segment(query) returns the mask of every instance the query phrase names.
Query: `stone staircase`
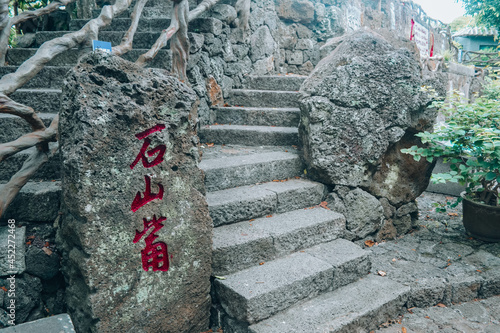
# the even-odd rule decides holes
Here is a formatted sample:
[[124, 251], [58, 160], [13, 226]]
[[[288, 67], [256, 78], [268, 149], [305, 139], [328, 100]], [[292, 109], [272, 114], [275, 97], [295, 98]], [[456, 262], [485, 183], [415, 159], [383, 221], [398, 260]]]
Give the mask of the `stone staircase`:
[[213, 323], [228, 332], [349, 332], [373, 329], [379, 324], [398, 314], [405, 304], [409, 288], [378, 276], [368, 276], [371, 267], [370, 253], [342, 237], [345, 230], [345, 218], [341, 215], [319, 206], [327, 191], [325, 185], [305, 179], [303, 175], [304, 166], [300, 158], [300, 152], [294, 146], [298, 141], [298, 90], [305, 77], [298, 76], [247, 77], [245, 88], [232, 90], [227, 101], [231, 106], [216, 108], [216, 124], [202, 127], [199, 134], [201, 142], [206, 142], [201, 166], [205, 171], [210, 213], [214, 222], [213, 255]]
[[[370, 252], [342, 238], [346, 222], [342, 215], [319, 206], [328, 191], [325, 185], [304, 178], [304, 166], [298, 149], [299, 97], [298, 90], [304, 78], [297, 76], [267, 76], [246, 78], [245, 89], [233, 89], [226, 101], [231, 106], [215, 108], [216, 124], [200, 127], [199, 136], [205, 148], [200, 166], [206, 174], [207, 201], [214, 224], [213, 253], [213, 326], [222, 325], [225, 332], [359, 332], [371, 329], [402, 312], [410, 288], [381, 277], [368, 275], [370, 268]], [[59, 211], [60, 195], [60, 160], [58, 154], [43, 167], [23, 189], [6, 214], [26, 222], [53, 222]], [[47, 125], [59, 110], [59, 97], [65, 74], [89, 48], [75, 49], [57, 57], [27, 85], [13, 94], [12, 98], [35, 108]], [[150, 1], [141, 20], [135, 49], [125, 55], [125, 59], [134, 60], [150, 46], [160, 31], [168, 25], [167, 13], [155, 1]], [[31, 130], [19, 117], [0, 115], [0, 142], [10, 141]], [[25, 60], [36, 52], [36, 48], [26, 49], [9, 49], [7, 56], [9, 65], [0, 69], [0, 75], [12, 72]], [[100, 34], [100, 39], [118, 44], [131, 21], [123, 16]], [[6, 182], [20, 167], [29, 154], [29, 150], [3, 161], [0, 171], [0, 184]], [[215, 21], [201, 18], [191, 24], [190, 28], [202, 33], [217, 29]], [[150, 66], [169, 69], [170, 65], [170, 51], [164, 48]], [[65, 32], [39, 32], [36, 37], [38, 45]], [[86, 21], [72, 20], [71, 29], [79, 29]]]

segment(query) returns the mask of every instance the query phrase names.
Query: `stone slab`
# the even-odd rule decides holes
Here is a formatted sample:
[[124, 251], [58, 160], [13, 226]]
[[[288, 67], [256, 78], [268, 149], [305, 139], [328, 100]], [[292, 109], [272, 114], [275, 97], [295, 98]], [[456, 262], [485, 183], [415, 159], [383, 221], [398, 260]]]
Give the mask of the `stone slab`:
[[[52, 223], [58, 217], [61, 200], [61, 183], [58, 181], [47, 181], [43, 182], [28, 182], [21, 190], [4, 214], [2, 218], [3, 222], [7, 219], [16, 219], [17, 221], [30, 222], [47, 222]], [[1, 189], [2, 185], [0, 185], [0, 191]]]
[[244, 186], [218, 191], [207, 193], [207, 201], [209, 205], [209, 210], [215, 226], [237, 222], [267, 215], [277, 212], [283, 212], [312, 206], [319, 203], [323, 197], [324, 185], [306, 180], [296, 179], [292, 179], [282, 182], [271, 182], [255, 185]]
[[301, 85], [305, 80], [308, 76], [292, 75], [267, 75], [265, 76], [248, 76], [243, 84], [246, 89], [265, 90], [293, 91], [299, 91]]
[[228, 274], [257, 264], [263, 261], [267, 261], [323, 242], [327, 242], [338, 238], [345, 229], [345, 220], [342, 215], [320, 208], [313, 209], [302, 209], [248, 221], [222, 226], [214, 229], [213, 248], [213, 270], [216, 275]]
[[338, 239], [331, 242], [317, 245], [306, 250], [307, 253], [330, 264], [334, 267], [334, 279], [332, 282], [332, 289], [336, 289], [354, 282], [358, 280], [361, 277], [369, 274], [371, 266], [370, 255], [370, 251], [363, 250], [357, 245], [344, 239]]
[[[15, 140], [21, 136], [32, 132], [31, 126], [23, 118], [9, 114], [0, 114], [0, 143], [3, 143]], [[46, 127], [48, 127], [55, 116], [55, 113], [37, 113], [38, 117], [42, 120]]]
[[379, 324], [402, 313], [406, 301], [409, 288], [386, 278], [371, 276], [357, 282], [296, 305], [268, 319], [250, 326], [248, 331], [252, 333], [315, 332], [364, 332], [376, 328]]
[[39, 89], [19, 89], [11, 95], [9, 97], [18, 102], [26, 105], [31, 107], [38, 113], [59, 113], [60, 104], [61, 90], [59, 89], [47, 89], [41, 88]]
[[[18, 227], [17, 223], [9, 224], [9, 226], [5, 226], [0, 227], [0, 277], [6, 277], [15, 274], [21, 274], [26, 270], [25, 257], [25, 239], [26, 227]], [[9, 228], [10, 224], [14, 226], [14, 228]], [[10, 256], [14, 255], [14, 257]]]
[[233, 89], [227, 101], [228, 104], [233, 106], [254, 107], [277, 107], [286, 108], [291, 107], [299, 107], [298, 101], [300, 97], [299, 92], [281, 91], [258, 90], [238, 89]]
[[215, 108], [216, 116], [216, 122], [220, 124], [246, 125], [263, 126], [297, 127], [300, 119], [300, 109], [296, 108], [268, 108], [262, 107], [258, 108], [244, 107], [221, 107]]
[[303, 172], [303, 165], [298, 155], [294, 153], [288, 152], [274, 151], [276, 152], [269, 152], [212, 159], [203, 159], [200, 164], [200, 168], [204, 170], [205, 174], [205, 185], [208, 191], [215, 191], [240, 186], [248, 185], [263, 182], [268, 182], [277, 179], [285, 179], [300, 176]]
[[10, 327], [4, 328], [1, 332], [10, 333], [25, 333], [29, 332], [52, 333], [76, 333], [72, 320], [68, 314], [59, 314], [54, 316], [53, 316], [17, 325]]
[[255, 145], [255, 146], [268, 145], [283, 146], [298, 145], [298, 129], [295, 127], [282, 127], [260, 126], [228, 125], [208, 125], [200, 128], [198, 134], [202, 142], [209, 142], [219, 144], [242, 144], [250, 146]]
[[253, 323], [269, 317], [278, 312], [285, 309], [303, 299], [313, 297], [319, 293], [331, 287], [333, 276], [333, 267], [327, 263], [305, 253], [298, 252], [283, 258], [278, 259], [226, 276], [226, 280], [215, 280], [217, 296], [226, 312], [232, 317], [248, 323]]

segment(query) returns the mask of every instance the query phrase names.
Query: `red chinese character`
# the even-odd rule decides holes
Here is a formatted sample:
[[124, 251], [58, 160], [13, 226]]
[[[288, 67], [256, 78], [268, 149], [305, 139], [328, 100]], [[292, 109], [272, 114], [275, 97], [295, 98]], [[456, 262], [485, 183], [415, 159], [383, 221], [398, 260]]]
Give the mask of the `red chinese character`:
[[[144, 142], [139, 153], [136, 158], [130, 166], [132, 170], [141, 159], [142, 163], [145, 168], [150, 168], [159, 164], [164, 161], [164, 156], [166, 149], [166, 145], [162, 144], [148, 151], [147, 150], [151, 143], [151, 140], [146, 137], [155, 132], [160, 131], [166, 128], [164, 124], [159, 124], [143, 132], [136, 134], [136, 137], [140, 140], [144, 139]], [[151, 157], [156, 154], [158, 154], [151, 163], [146, 156], [146, 150], [148, 156]]]
[[158, 194], [151, 193], [151, 179], [150, 177], [146, 175], [145, 178], [146, 184], [146, 188], [144, 192], [144, 197], [142, 197], [141, 192], [137, 192], [137, 193], [132, 203], [131, 208], [132, 211], [135, 212], [140, 208], [151, 201], [155, 199], [159, 199], [162, 200], [163, 198], [164, 192], [164, 188], [162, 184], [158, 184], [159, 190]]
[[158, 237], [155, 233], [165, 226], [161, 223], [166, 220], [166, 217], [160, 217], [158, 220], [155, 214], [152, 220], [143, 219], [144, 226], [142, 233], [136, 230], [136, 234], [132, 243], [136, 243], [152, 228], [154, 228], [152, 232], [145, 238], [146, 247], [141, 251], [143, 270], [148, 271], [150, 266], [155, 271], [168, 271], [169, 267], [169, 262], [167, 246], [164, 242], [160, 242], [152, 243]]

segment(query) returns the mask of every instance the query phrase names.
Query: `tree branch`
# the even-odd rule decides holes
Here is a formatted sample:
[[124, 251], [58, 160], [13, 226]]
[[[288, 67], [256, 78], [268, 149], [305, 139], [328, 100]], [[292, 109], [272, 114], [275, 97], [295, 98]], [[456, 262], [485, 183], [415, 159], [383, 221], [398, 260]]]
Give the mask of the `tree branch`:
[[120, 56], [132, 50], [132, 45], [135, 33], [138, 27], [139, 21], [144, 7], [148, 0], [139, 0], [136, 4], [133, 11], [131, 15], [132, 22], [130, 28], [124, 36], [120, 45], [112, 48], [112, 53], [116, 55]]
[[179, 24], [179, 29], [172, 37], [170, 44], [172, 52], [172, 72], [177, 75], [182, 82], [187, 82], [187, 77], [186, 70], [189, 54], [188, 22], [189, 8], [189, 4], [187, 0], [182, 0], [174, 6], [174, 10], [176, 18]]
[[32, 108], [14, 101], [3, 94], [0, 94], [0, 113], [6, 113], [14, 115], [21, 117], [27, 121], [31, 126], [33, 131], [45, 130], [46, 128], [44, 124]]
[[0, 144], [0, 163], [8, 157], [13, 155], [20, 151], [30, 148], [37, 145], [56, 141], [57, 137], [58, 123], [59, 119], [59, 115], [56, 115], [48, 129], [36, 131], [22, 136], [14, 141], [3, 144]]
[[10, 181], [1, 188], [0, 195], [0, 219], [7, 208], [22, 188], [41, 166], [49, 160], [56, 152], [57, 148], [53, 149], [52, 151], [46, 152], [39, 148], [23, 163], [22, 168], [17, 173], [11, 177]]
[[[140, 56], [136, 62], [137, 65], [144, 66], [149, 62], [156, 56], [160, 49], [166, 46], [169, 39], [179, 30], [180, 24], [176, 16], [176, 12], [174, 9], [170, 26], [167, 29], [163, 30], [160, 36], [150, 50], [144, 54]], [[217, 3], [220, 0], [205, 0], [193, 10], [189, 12], [188, 18], [188, 22], [190, 22]]]
[[31, 19], [48, 14], [56, 10], [61, 6], [65, 6], [77, 0], [58, 0], [53, 2], [52, 2], [45, 7], [30, 11], [25, 11], [20, 14], [12, 19], [12, 25], [16, 25]]
[[100, 28], [109, 25], [114, 17], [120, 14], [130, 6], [132, 0], [117, 0], [114, 6], [104, 6], [98, 18], [91, 20], [79, 31], [66, 34], [61, 37], [53, 39], [44, 43], [32, 57], [27, 60], [19, 67], [15, 73], [4, 75], [0, 80], [0, 92], [9, 95], [21, 87], [32, 78], [50, 61], [55, 57], [71, 48], [88, 41], [92, 39], [96, 39]]
[[6, 54], [8, 47], [8, 41], [10, 34], [11, 20], [8, 16], [9, 12], [9, 0], [0, 0], [0, 67], [5, 65], [5, 60]]

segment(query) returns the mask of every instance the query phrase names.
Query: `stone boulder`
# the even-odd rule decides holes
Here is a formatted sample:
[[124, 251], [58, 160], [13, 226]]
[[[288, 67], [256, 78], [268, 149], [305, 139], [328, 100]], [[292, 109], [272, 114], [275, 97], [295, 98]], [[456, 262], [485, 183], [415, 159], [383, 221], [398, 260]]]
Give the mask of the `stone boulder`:
[[[330, 54], [320, 62], [302, 86], [300, 137], [303, 145], [308, 174], [313, 178], [326, 184], [360, 188], [378, 199], [385, 198], [396, 208], [411, 202], [423, 192], [428, 184], [433, 165], [424, 160], [417, 162], [409, 155], [404, 154], [399, 151], [421, 142], [413, 134], [432, 128], [437, 111], [428, 108], [431, 101], [430, 95], [420, 88], [428, 83], [422, 76], [422, 70], [414, 44], [388, 35], [384, 36], [368, 30], [360, 30], [335, 41], [335, 46]], [[433, 78], [432, 84], [443, 82]]]
[[94, 52], [84, 57], [76, 67], [68, 73], [63, 91], [60, 118], [60, 141], [63, 167], [62, 172], [63, 195], [62, 216], [57, 237], [57, 244], [62, 253], [62, 270], [67, 283], [66, 295], [68, 310], [78, 332], [199, 332], [207, 330], [209, 323], [212, 225], [205, 197], [204, 176], [198, 165], [200, 157], [195, 129], [197, 117], [197, 98], [193, 90], [163, 70], [141, 68], [118, 57], [100, 52]]
[[277, 14], [282, 20], [306, 24], [311, 23], [314, 19], [315, 9], [314, 5], [311, 1], [305, 0], [275, 0]]

